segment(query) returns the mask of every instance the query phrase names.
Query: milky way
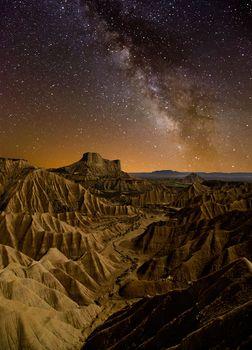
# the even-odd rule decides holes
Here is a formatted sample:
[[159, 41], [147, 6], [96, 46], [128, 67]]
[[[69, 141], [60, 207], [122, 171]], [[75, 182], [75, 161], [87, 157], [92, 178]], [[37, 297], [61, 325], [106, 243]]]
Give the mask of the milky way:
[[66, 164], [78, 159], [84, 151], [96, 151], [109, 158], [121, 158], [125, 169], [130, 171], [162, 169], [221, 171], [252, 171], [252, 141], [252, 30], [251, 26], [252, 4], [248, 1], [191, 1], [91, 0], [69, 1], [65, 0], [19, 1], [1, 1], [0, 7], [1, 77], [0, 96], [0, 156], [23, 157], [40, 166], [56, 166]]

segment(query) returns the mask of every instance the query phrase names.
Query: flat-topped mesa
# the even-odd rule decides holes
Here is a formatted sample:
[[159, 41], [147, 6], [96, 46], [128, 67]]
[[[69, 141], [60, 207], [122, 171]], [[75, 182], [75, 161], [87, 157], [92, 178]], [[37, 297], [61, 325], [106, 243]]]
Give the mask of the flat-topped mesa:
[[121, 164], [120, 160], [107, 160], [102, 158], [100, 154], [96, 153], [89, 152], [85, 153], [84, 152], [82, 159], [80, 160], [84, 162], [88, 165], [86, 166], [95, 167], [99, 167], [108, 168], [106, 167], [113, 168], [120, 172], [121, 170]]
[[120, 160], [109, 160], [102, 158], [100, 154], [96, 153], [87, 152], [86, 154], [85, 152], [82, 158], [79, 162], [75, 163], [76, 169], [75, 167], [75, 171], [84, 173], [88, 178], [97, 177], [127, 177], [128, 175], [124, 172], [121, 169], [121, 165]]
[[121, 170], [121, 164], [120, 160], [111, 160], [103, 159], [99, 153], [88, 152], [83, 154], [82, 158], [78, 161], [68, 166], [53, 170], [69, 177], [73, 175], [83, 177], [87, 180], [94, 180], [100, 178], [129, 178], [129, 175]]

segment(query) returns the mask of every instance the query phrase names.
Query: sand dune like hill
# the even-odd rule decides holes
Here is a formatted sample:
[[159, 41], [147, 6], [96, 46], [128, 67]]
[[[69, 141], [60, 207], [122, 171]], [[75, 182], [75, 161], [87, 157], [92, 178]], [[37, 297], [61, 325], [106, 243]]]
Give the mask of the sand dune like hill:
[[[19, 189], [11, 198], [5, 210], [7, 212], [12, 212], [16, 213], [21, 212], [26, 212], [33, 213], [38, 212], [42, 213], [51, 212], [51, 213], [56, 212], [73, 211], [81, 209], [84, 199], [85, 190], [80, 186], [57, 175], [43, 170], [37, 170], [27, 176]], [[87, 203], [85, 207], [88, 207]]]
[[54, 267], [48, 270], [57, 278], [57, 279], [65, 289], [67, 292], [69, 297], [81, 306], [89, 305], [93, 302], [95, 295], [90, 289], [81, 283], [69, 274], [61, 269], [56, 267]]
[[6, 204], [11, 196], [19, 186], [19, 182], [25, 178], [27, 174], [28, 174], [36, 168], [31, 165], [25, 160], [15, 159], [0, 158], [0, 209], [6, 206]]
[[[0, 309], [1, 313], [0, 320], [0, 345], [1, 349], [18, 349], [18, 348], [35, 350], [40, 349], [54, 349], [59, 346], [60, 349], [80, 349], [83, 342], [83, 338], [81, 330], [83, 326], [88, 326], [99, 312], [99, 307], [95, 305], [87, 307], [81, 309], [77, 307], [71, 308], [71, 310], [66, 308], [64, 312], [45, 308], [41, 303], [34, 306], [27, 305], [24, 298], [22, 302], [14, 299], [10, 300], [0, 296]], [[35, 293], [29, 294], [29, 302], [33, 301], [36, 302]]]
[[8, 265], [5, 269], [0, 272], [0, 278], [4, 280], [11, 281], [17, 279], [15, 278], [31, 279], [63, 294], [67, 296], [71, 299], [75, 301], [79, 305], [88, 305], [92, 303], [95, 295], [89, 288], [77, 280], [72, 276], [68, 273], [63, 270], [52, 265], [43, 264], [36, 262], [28, 267], [24, 267], [20, 265], [16, 264], [12, 264]]
[[[62, 277], [66, 275], [71, 277], [77, 282], [88, 288], [88, 290], [84, 293], [92, 299], [94, 296], [93, 291], [99, 292], [99, 285], [106, 284], [114, 275], [120, 268], [117, 260], [116, 262], [116, 257], [111, 257], [107, 258], [100, 253], [92, 249], [88, 250], [81, 259], [74, 261], [67, 259], [65, 255], [55, 248], [51, 248], [42, 258], [39, 262], [44, 266], [57, 277], [57, 279], [61, 281]], [[61, 284], [64, 285], [64, 281], [62, 280]]]
[[21, 174], [22, 174], [24, 170], [33, 170], [36, 168], [35, 167], [29, 164], [27, 160], [21, 159], [4, 158], [0, 158], [0, 169], [1, 179], [6, 178], [12, 179], [16, 178]]
[[83, 285], [88, 287], [88, 289], [94, 292], [95, 292], [99, 291], [99, 287], [98, 280], [94, 279], [89, 273], [88, 270], [90, 269], [87, 269], [83, 266], [81, 262], [77, 261], [76, 263], [70, 260], [69, 261], [62, 264], [62, 263], [57, 265], [61, 270], [65, 271], [68, 275], [72, 276], [75, 280], [79, 282]]
[[[52, 350], [56, 348], [69, 350], [82, 348], [89, 349], [200, 349], [235, 348], [246, 349], [249, 345], [252, 285], [252, 185], [244, 183], [226, 183], [218, 181], [203, 181], [193, 178], [192, 184], [185, 185], [168, 181], [146, 181], [132, 178], [121, 170], [120, 162], [106, 160], [96, 153], [86, 153], [79, 162], [59, 169], [47, 170], [34, 168], [22, 160], [0, 159], [0, 349]], [[93, 332], [85, 344], [86, 339]]]
[[119, 268], [118, 264], [117, 264], [110, 259], [110, 260], [101, 254], [100, 255], [97, 251], [91, 250], [90, 250], [83, 256], [79, 262], [93, 279], [99, 283], [105, 282], [110, 280], [111, 278]]
[[[97, 258], [95, 262], [90, 259], [84, 255], [79, 261], [74, 261], [67, 259], [65, 255], [55, 248], [51, 248], [42, 258], [40, 261], [42, 265], [54, 271], [55, 266], [85, 286], [87, 286], [92, 291], [97, 291], [99, 287], [97, 283], [106, 281], [106, 277], [103, 273], [104, 269], [102, 263], [107, 260], [100, 255], [101, 254], [96, 253]], [[99, 277], [95, 279], [92, 273], [91, 273], [94, 269]], [[111, 270], [114, 271], [114, 269], [111, 265]], [[94, 268], [97, 267], [97, 269]]]
[[0, 294], [5, 298], [12, 300], [16, 300], [22, 303], [25, 299], [25, 304], [29, 306], [38, 307], [50, 310], [54, 309], [58, 311], [62, 311], [77, 307], [79, 305], [73, 301], [68, 297], [60, 292], [47, 287], [36, 281], [28, 278], [22, 279], [23, 278], [18, 278], [11, 280], [5, 280], [1, 278], [0, 281]]
[[63, 349], [68, 349], [79, 348], [83, 342], [82, 329], [89, 326], [100, 312], [100, 308], [92, 302], [94, 294], [83, 285], [61, 269], [54, 266], [53, 264], [68, 264], [69, 260], [61, 253], [54, 249], [50, 250], [44, 260], [50, 259], [50, 267], [43, 266], [44, 261], [36, 262], [13, 248], [0, 245], [1, 259], [0, 282], [0, 349], [54, 349], [56, 344]]
[[178, 189], [160, 185], [156, 185], [155, 187], [150, 190], [145, 191], [145, 192], [133, 197], [131, 201], [132, 205], [137, 206], [143, 207], [147, 205], [169, 204], [174, 201], [177, 196], [178, 190]]
[[[88, 251], [92, 249], [100, 252], [104, 248], [104, 244], [114, 237], [125, 233], [137, 223], [137, 216], [128, 217], [99, 219], [97, 222], [93, 222], [86, 224], [86, 220], [83, 214], [76, 212], [60, 214], [55, 216], [48, 213], [36, 213], [32, 215], [23, 213], [4, 213], [0, 214], [0, 243], [10, 246], [24, 253], [34, 259], [39, 260], [51, 248], [56, 248], [69, 258], [76, 260]], [[69, 223], [64, 221], [65, 220], [69, 221]]]
[[27, 256], [16, 250], [11, 248], [11, 247], [0, 244], [0, 269], [2, 269], [9, 265], [9, 264], [16, 263], [17, 263], [23, 266], [28, 266], [32, 263], [32, 259]]
[[[219, 348], [240, 349], [248, 349], [252, 342], [250, 337], [251, 331], [250, 320], [252, 315], [251, 284], [252, 273], [250, 260], [242, 258], [226, 266], [218, 272], [198, 281], [187, 289], [173, 291], [164, 295], [143, 299], [136, 304], [116, 314], [110, 318], [90, 336], [83, 350], [103, 349], [158, 349], [214, 349]], [[229, 335], [223, 338], [223, 334]]]
[[189, 187], [180, 192], [177, 197], [172, 204], [173, 206], [178, 207], [189, 207], [201, 205], [206, 202], [223, 205], [230, 209], [233, 208], [234, 203], [241, 202], [243, 208], [247, 209], [251, 208], [252, 189], [252, 185], [249, 183], [217, 183], [209, 181], [209, 182], [200, 183], [198, 182], [193, 184]]
[[2, 259], [2, 269], [0, 272], [0, 279], [4, 281], [12, 281], [18, 279], [30, 279], [59, 292], [67, 295], [81, 305], [89, 305], [93, 300], [95, 295], [93, 291], [98, 290], [98, 284], [88, 273], [83, 266], [83, 262], [77, 263], [67, 259], [61, 252], [56, 249], [50, 249], [46, 255], [42, 258], [40, 262], [36, 262], [15, 250], [9, 247], [0, 246], [0, 250], [4, 253], [6, 257]]
[[[20, 177], [21, 178], [23, 174], [27, 173], [32, 168], [26, 161], [20, 160], [12, 160], [8, 159], [0, 158], [0, 196], [4, 196], [3, 195], [7, 196], [8, 195], [7, 191], [11, 191], [17, 184]], [[3, 205], [2, 200], [3, 202], [3, 198], [2, 197], [0, 204]]]
[[42, 264], [47, 261], [48, 261], [53, 265], [62, 265], [68, 263], [70, 260], [61, 252], [56, 248], [50, 248], [47, 252], [40, 260], [40, 261]]
[[92, 194], [87, 190], [86, 189], [84, 196], [84, 201], [81, 210], [91, 215], [117, 216], [126, 215], [133, 215], [137, 213], [138, 212], [133, 206], [125, 205], [113, 205], [109, 202], [103, 199], [97, 197]]
[[51, 312], [37, 307], [29, 307], [17, 301], [10, 301], [4, 298], [0, 298], [0, 345], [2, 349], [16, 349], [21, 348], [27, 350], [55, 349], [55, 347], [59, 347], [62, 349], [78, 349], [81, 345], [81, 332], [68, 324], [52, 317], [53, 315]]
[[0, 273], [0, 278], [6, 280], [14, 280], [17, 278], [23, 278], [32, 279], [48, 287], [66, 295], [67, 295], [67, 292], [63, 286], [51, 272], [45, 267], [39, 263], [35, 262], [27, 268], [19, 264], [13, 264], [15, 263], [10, 264], [4, 269]]
[[74, 212], [70, 212], [54, 213], [54, 217], [58, 218], [59, 220], [67, 223], [72, 226], [77, 227], [83, 231], [87, 231], [89, 227], [93, 220], [90, 216], [89, 218], [85, 213], [78, 212], [76, 211]]
[[[92, 302], [95, 295], [85, 284], [93, 290], [99, 290], [97, 282], [101, 284], [107, 281], [115, 271], [113, 264], [99, 253], [91, 253], [78, 262], [70, 260], [55, 248], [50, 249], [43, 257], [40, 262], [36, 262], [10, 247], [0, 246], [2, 254], [2, 269], [0, 273], [0, 304], [1, 314], [0, 321], [1, 329], [11, 328], [8, 334], [1, 334], [0, 343], [1, 348], [11, 348], [15, 349], [20, 346], [25, 349], [54, 349], [56, 343], [64, 349], [80, 348], [84, 340], [81, 330], [90, 325], [100, 312], [100, 308]], [[40, 338], [44, 336], [48, 337], [48, 341]], [[45, 327], [44, 320], [50, 327]], [[90, 275], [98, 278], [94, 280]], [[22, 337], [18, 336], [21, 331]], [[10, 320], [8, 314], [12, 315]], [[84, 271], [86, 266], [88, 271]]]
[[41, 213], [54, 213], [79, 211], [91, 215], [130, 215], [136, 212], [133, 207], [114, 205], [93, 195], [81, 186], [56, 174], [41, 169], [35, 171], [28, 175], [20, 185], [17, 191], [13, 194], [5, 208], [5, 212], [20, 213], [18, 212]]
[[33, 215], [22, 213], [15, 214], [10, 213], [0, 215], [0, 229], [1, 233], [0, 238], [0, 243], [8, 245], [28, 255], [34, 259], [38, 260], [52, 247], [57, 248], [67, 256], [76, 259], [83, 255], [88, 250], [92, 248], [101, 250], [103, 246], [100, 241], [96, 240], [94, 236], [78, 228], [58, 219], [47, 213], [42, 215], [38, 213]]

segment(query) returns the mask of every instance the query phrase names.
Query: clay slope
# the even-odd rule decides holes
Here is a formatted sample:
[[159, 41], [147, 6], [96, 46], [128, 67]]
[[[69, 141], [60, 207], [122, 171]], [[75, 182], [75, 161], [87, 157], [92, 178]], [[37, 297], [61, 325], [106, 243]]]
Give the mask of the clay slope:
[[122, 268], [116, 256], [109, 259], [101, 253], [91, 251], [80, 259], [75, 261], [69, 259], [56, 248], [52, 248], [37, 262], [9, 246], [0, 245], [0, 308], [1, 312], [0, 323], [0, 349], [54, 349], [58, 346], [62, 349], [80, 349], [84, 341], [83, 330], [89, 328], [102, 310], [94, 301], [103, 294], [105, 290]]
[[73, 225], [67, 223], [67, 218], [61, 220], [58, 218], [48, 213], [39, 214], [39, 213], [34, 214], [24, 213], [11, 213], [7, 214], [3, 213], [0, 216], [0, 243], [3, 244], [8, 245], [28, 255], [34, 259], [39, 259], [52, 247], [56, 248], [63, 252], [67, 257], [75, 259], [79, 257], [91, 248], [96, 249], [103, 249], [102, 241], [95, 238], [95, 236], [90, 234], [87, 228], [78, 228], [78, 224], [77, 220]]
[[140, 254], [144, 254], [149, 257], [137, 270], [137, 280], [131, 280], [121, 289], [121, 294], [130, 298], [163, 293], [174, 288], [184, 287], [193, 281], [221, 268], [225, 265], [240, 257], [246, 257], [252, 260], [252, 211], [241, 212], [237, 211], [232, 211], [210, 220], [195, 220], [195, 218], [200, 217], [200, 211], [194, 210], [188, 212], [188, 216], [183, 215], [179, 220], [178, 215], [173, 218], [174, 221], [161, 222], [150, 225], [146, 231], [132, 242], [133, 246]]
[[133, 206], [146, 207], [151, 207], [155, 208], [155, 206], [162, 205], [169, 205], [177, 198], [178, 194], [181, 190], [180, 188], [177, 188], [163, 184], [153, 184], [151, 188], [147, 188], [141, 193], [135, 196], [132, 196], [131, 202]]
[[199, 181], [197, 181], [189, 187], [180, 192], [175, 199], [171, 204], [171, 206], [182, 208], [185, 207], [203, 206], [205, 205], [214, 206], [219, 213], [230, 210], [234, 209], [238, 209], [240, 210], [252, 208], [252, 183], [229, 183], [213, 181], [207, 181], [202, 183]]
[[165, 295], [142, 299], [131, 307], [116, 314], [110, 318], [90, 336], [83, 349], [87, 350], [106, 349], [147, 349], [152, 350], [171, 349], [175, 350], [184, 349], [190, 350], [205, 349], [248, 349], [252, 346], [251, 331], [252, 307], [252, 263], [243, 257], [237, 260], [215, 273], [198, 281], [187, 289], [175, 290]]
[[[128, 349], [205, 348], [203, 341], [204, 336], [213, 348], [220, 341], [223, 349], [233, 343], [224, 333], [233, 331], [232, 324], [238, 324], [240, 318], [244, 324], [250, 308], [251, 285], [252, 235], [252, 188], [250, 184], [239, 183], [202, 182], [197, 180], [191, 185], [160, 181], [152, 182], [134, 179], [122, 172], [119, 161], [104, 160], [99, 155], [88, 153], [78, 162], [70, 166], [51, 171], [33, 168], [25, 161], [1, 160], [0, 169], [0, 349], [81, 349], [90, 332], [95, 331], [86, 344], [86, 349]], [[246, 344], [248, 330], [243, 326], [236, 329], [236, 346]], [[122, 308], [135, 302], [137, 298], [143, 298], [138, 303], [114, 316], [103, 324], [104, 320]]]
[[[63, 270], [64, 264], [68, 264], [68, 259], [56, 250], [48, 253], [49, 260], [45, 258], [40, 262], [36, 262], [16, 250], [6, 246], [0, 245], [0, 251], [1, 255], [0, 268], [0, 345], [0, 349], [54, 349], [58, 346], [62, 349], [79, 349], [83, 340], [82, 332], [83, 327], [89, 326], [100, 310], [98, 306], [94, 304], [92, 300], [94, 293], [73, 277], [75, 273], [74, 268], [69, 268], [67, 272]], [[78, 272], [80, 279], [82, 275]]]
[[46, 170], [32, 168], [23, 160], [2, 160], [0, 181], [2, 194], [1, 200], [0, 223], [0, 349], [54, 349], [58, 347], [62, 349], [79, 349], [84, 341], [83, 331], [89, 328], [102, 310], [95, 301], [108, 289], [112, 289], [114, 280], [124, 267], [119, 261], [118, 253], [111, 251], [108, 255], [103, 254], [106, 244], [113, 238], [126, 233], [138, 218], [138, 210], [126, 205], [118, 205], [94, 195], [79, 184]]
[[198, 201], [193, 202], [193, 206], [180, 209], [173, 209], [167, 212], [167, 220], [151, 224], [143, 233], [132, 240], [131, 247], [139, 256], [144, 255], [144, 261], [137, 269], [137, 278], [129, 279], [121, 289], [121, 295], [128, 298], [141, 297], [158, 293], [163, 293], [174, 288], [185, 287], [189, 283], [221, 268], [225, 265], [240, 257], [252, 258], [252, 211], [250, 207], [252, 195], [249, 186], [245, 184], [222, 186], [229, 189], [225, 196], [223, 187], [212, 188], [198, 183], [185, 190], [186, 195]]
[[0, 244], [4, 244], [19, 250], [34, 259], [38, 260], [51, 248], [56, 248], [69, 258], [75, 260], [81, 257], [82, 255], [91, 250], [101, 251], [105, 246], [108, 241], [117, 236], [126, 233], [137, 222], [138, 218], [134, 217], [130, 218], [126, 217], [116, 218], [107, 218], [107, 220], [100, 218], [98, 222], [88, 221], [84, 214], [77, 212], [61, 213], [57, 215], [52, 215], [48, 213], [37, 213], [33, 214], [25, 213], [4, 213], [0, 214]]
[[26, 160], [16, 159], [0, 158], [0, 211], [5, 207], [6, 203], [10, 197], [12, 195], [19, 185], [19, 182], [25, 178], [27, 174], [33, 171], [35, 168], [29, 164]]
[[37, 262], [16, 250], [7, 246], [0, 245], [0, 308], [1, 312], [0, 321], [0, 349], [54, 349], [58, 347], [62, 349], [80, 349], [84, 341], [83, 330], [89, 328], [102, 310], [94, 301], [102, 294], [122, 268], [121, 264], [119, 265], [117, 257], [109, 259], [99, 253], [90, 253], [75, 261], [69, 259], [56, 248], [52, 248]]
[[10, 213], [10, 212], [15, 213], [25, 212], [34, 213], [38, 212], [41, 213], [55, 213], [79, 211], [88, 215], [129, 215], [134, 213], [134, 209], [128, 206], [124, 206], [114, 205], [93, 195], [81, 186], [56, 174], [43, 170], [36, 170], [30, 174], [20, 183], [19, 187], [15, 192], [6, 205], [5, 212]]

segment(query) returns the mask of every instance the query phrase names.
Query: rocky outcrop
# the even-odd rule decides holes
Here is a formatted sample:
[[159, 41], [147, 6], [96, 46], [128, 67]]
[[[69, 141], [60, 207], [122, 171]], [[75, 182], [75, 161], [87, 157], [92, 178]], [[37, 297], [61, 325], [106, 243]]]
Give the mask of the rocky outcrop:
[[84, 154], [81, 160], [68, 166], [63, 167], [58, 169], [54, 169], [54, 171], [67, 176], [72, 176], [77, 179], [79, 175], [83, 180], [94, 180], [98, 179], [102, 177], [107, 178], [114, 178], [121, 177], [126, 178], [130, 176], [121, 170], [121, 165], [120, 160], [110, 160], [104, 159], [97, 153], [93, 153], [89, 152]]
[[132, 197], [150, 190], [154, 187], [149, 181], [133, 178], [125, 172], [121, 170], [121, 164], [119, 160], [109, 160], [103, 159], [99, 154], [90, 152], [84, 154], [81, 160], [71, 165], [57, 169], [52, 169], [50, 170], [76, 183], [81, 185], [95, 195], [97, 194], [105, 199], [110, 198], [116, 203], [125, 204], [133, 204], [131, 199]]

